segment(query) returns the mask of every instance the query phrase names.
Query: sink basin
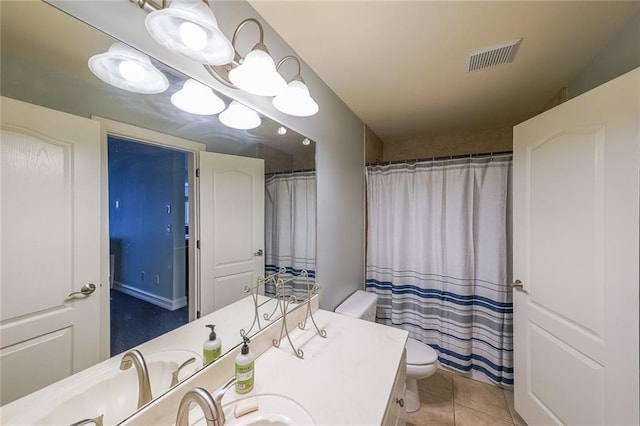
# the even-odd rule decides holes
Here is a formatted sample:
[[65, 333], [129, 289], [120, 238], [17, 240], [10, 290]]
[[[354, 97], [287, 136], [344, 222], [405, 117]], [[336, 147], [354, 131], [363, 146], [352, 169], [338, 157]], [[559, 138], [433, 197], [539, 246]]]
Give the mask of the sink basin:
[[[69, 385], [52, 395], [48, 404], [51, 408], [31, 415], [39, 416], [35, 419], [25, 417], [23, 422], [31, 424], [68, 424], [88, 418], [94, 418], [104, 413], [104, 425], [117, 424], [137, 411], [138, 389], [137, 371], [133, 366], [127, 370], [119, 370], [120, 356], [115, 357], [102, 368], [92, 369], [91, 374], [79, 373], [78, 380], [71, 380]], [[173, 372], [184, 362], [191, 358], [196, 358], [196, 361], [191, 363], [180, 372], [179, 380], [184, 379], [202, 367], [202, 357], [194, 352], [183, 350], [170, 350], [143, 354], [149, 373], [153, 398], [158, 397], [170, 388]]]
[[[226, 419], [225, 426], [290, 426], [313, 425], [315, 424], [311, 416], [306, 409], [294, 400], [284, 395], [267, 393], [248, 395], [244, 397], [238, 398], [222, 405]], [[236, 418], [234, 412], [237, 403], [241, 403], [250, 398], [256, 398], [258, 406], [258, 410]], [[193, 426], [205, 426], [206, 422], [202, 410], [194, 404], [189, 413], [189, 424]]]
[[[305, 408], [291, 398], [277, 394], [270, 394], [264, 393], [240, 398], [223, 405], [227, 422], [226, 424], [230, 426], [278, 426], [301, 425], [315, 425], [311, 416]], [[256, 398], [258, 406], [258, 410], [236, 418], [234, 414], [235, 405], [250, 398]]]

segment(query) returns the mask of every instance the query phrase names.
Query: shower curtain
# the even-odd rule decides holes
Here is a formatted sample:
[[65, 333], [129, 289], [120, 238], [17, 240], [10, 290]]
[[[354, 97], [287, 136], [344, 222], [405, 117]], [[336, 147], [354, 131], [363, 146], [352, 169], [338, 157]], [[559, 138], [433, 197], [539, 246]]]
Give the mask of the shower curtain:
[[[294, 295], [300, 299], [306, 295], [307, 285], [311, 285], [315, 282], [316, 236], [316, 186], [315, 171], [303, 171], [267, 176], [265, 180], [265, 274], [273, 274], [283, 268], [285, 272], [279, 276], [285, 280], [293, 278], [285, 287], [285, 295]], [[269, 284], [266, 289], [266, 294], [271, 295], [275, 294], [275, 288]], [[309, 277], [308, 281], [300, 275], [302, 270], [306, 270]]]
[[510, 287], [510, 240], [511, 214], [510, 209], [511, 155], [367, 167], [368, 224], [366, 289], [379, 295], [377, 322], [404, 328], [414, 338], [430, 345], [437, 350], [440, 362], [447, 367], [475, 376], [482, 375], [494, 382], [508, 386], [513, 385], [512, 308], [512, 291]]

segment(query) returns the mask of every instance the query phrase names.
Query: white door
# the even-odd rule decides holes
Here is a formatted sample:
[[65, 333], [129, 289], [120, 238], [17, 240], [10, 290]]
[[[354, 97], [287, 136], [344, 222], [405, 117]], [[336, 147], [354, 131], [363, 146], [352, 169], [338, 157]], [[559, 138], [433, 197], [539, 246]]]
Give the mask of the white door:
[[514, 132], [514, 278], [522, 282], [523, 289], [514, 291], [515, 408], [528, 424], [609, 425], [637, 425], [639, 421], [639, 240], [640, 68], [515, 127]]
[[[94, 364], [99, 360], [100, 224], [100, 128], [97, 122], [3, 97], [1, 101], [0, 196], [1, 215], [0, 226], [0, 359], [1, 403], [5, 404]], [[67, 301], [69, 295], [91, 284], [96, 286], [94, 293]]]
[[264, 161], [260, 159], [202, 152], [199, 159], [200, 223], [200, 312], [202, 316], [247, 296], [244, 287], [255, 285], [258, 277], [264, 273]]

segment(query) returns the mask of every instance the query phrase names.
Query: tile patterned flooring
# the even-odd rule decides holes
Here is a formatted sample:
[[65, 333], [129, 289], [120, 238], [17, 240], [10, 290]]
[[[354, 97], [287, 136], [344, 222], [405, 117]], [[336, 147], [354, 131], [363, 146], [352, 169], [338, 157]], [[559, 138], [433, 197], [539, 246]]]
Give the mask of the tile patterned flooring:
[[417, 412], [407, 414], [407, 426], [439, 425], [456, 426], [526, 426], [525, 421], [514, 411], [513, 395], [512, 391], [474, 380], [445, 370], [440, 369], [432, 376], [418, 382], [421, 404], [420, 408]]
[[139, 299], [116, 290], [112, 289], [110, 295], [111, 345], [111, 357], [119, 354], [131, 348], [188, 323], [188, 306], [172, 311], [168, 310]]

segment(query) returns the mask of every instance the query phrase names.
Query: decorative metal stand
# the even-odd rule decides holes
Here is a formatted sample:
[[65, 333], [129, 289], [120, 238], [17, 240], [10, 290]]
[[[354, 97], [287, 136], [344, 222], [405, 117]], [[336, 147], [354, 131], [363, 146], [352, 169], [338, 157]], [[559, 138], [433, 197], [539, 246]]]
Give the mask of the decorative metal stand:
[[273, 284], [276, 289], [276, 296], [275, 294], [276, 303], [273, 310], [270, 314], [264, 312], [263, 316], [265, 320], [272, 321], [274, 316], [278, 310], [282, 311], [282, 297], [278, 294], [278, 290], [277, 285], [278, 281], [281, 281], [281, 276], [286, 272], [286, 268], [280, 266], [279, 271], [273, 274], [268, 277], [269, 281], [265, 281], [265, 285], [269, 283]]
[[315, 321], [311, 307], [311, 297], [317, 293], [319, 289], [318, 283], [314, 283], [313, 286], [309, 286], [309, 282], [308, 273], [306, 270], [302, 270], [301, 275], [306, 280], [307, 294], [306, 300], [307, 310], [304, 320], [298, 324], [298, 327], [303, 330], [305, 329], [306, 325], [307, 319], [310, 318], [319, 335], [323, 338], [326, 338], [327, 334], [325, 330], [319, 328]]
[[[253, 321], [248, 330], [241, 329], [240, 332], [241, 337], [243, 337], [252, 331], [257, 324], [258, 330], [262, 329], [260, 322], [260, 318], [258, 309], [260, 305], [258, 302], [258, 296], [260, 292], [260, 287], [266, 287], [267, 284], [272, 284], [275, 286], [281, 274], [285, 273], [285, 268], [280, 268], [276, 273], [265, 277], [261, 276], [258, 277], [256, 285], [252, 286], [244, 286], [244, 293], [250, 293], [252, 297], [254, 306], [254, 312]], [[279, 297], [277, 303], [271, 314], [264, 313], [264, 319], [268, 321], [273, 321], [272, 318], [281, 302], [280, 302]], [[277, 285], [276, 287], [276, 294], [277, 292]]]
[[[280, 305], [282, 316], [282, 326], [279, 338], [273, 340], [274, 347], [279, 347], [284, 333], [295, 355], [302, 360], [304, 353], [301, 349], [295, 347], [290, 337], [287, 322], [287, 315], [290, 303], [297, 304], [297, 299], [295, 295], [291, 295], [287, 297], [284, 296], [285, 284], [295, 279], [291, 278], [286, 281], [279, 279], [276, 283], [276, 290], [278, 301], [282, 300]], [[325, 330], [318, 327], [313, 317], [313, 313], [311, 309], [311, 297], [316, 294], [319, 288], [318, 284], [309, 285], [308, 271], [302, 269], [301, 276], [305, 281], [307, 291], [306, 298], [301, 302], [307, 305], [305, 319], [297, 325], [299, 328], [305, 330], [307, 319], [311, 318], [313, 324], [317, 332], [322, 338], [326, 338], [327, 334]]]
[[243, 337], [252, 331], [256, 323], [259, 331], [262, 328], [260, 324], [260, 320], [258, 312], [258, 295], [260, 286], [263, 286], [265, 278], [261, 276], [257, 279], [257, 284], [254, 286], [245, 286], [244, 291], [246, 293], [251, 293], [253, 301], [254, 307], [254, 311], [253, 320], [251, 325], [248, 330], [240, 329], [240, 333], [241, 337]]

